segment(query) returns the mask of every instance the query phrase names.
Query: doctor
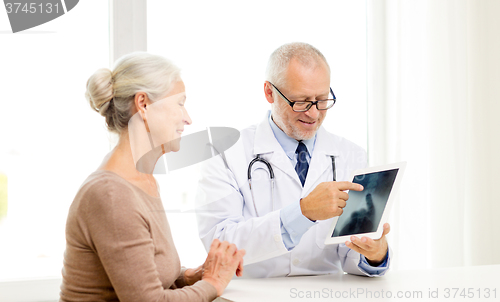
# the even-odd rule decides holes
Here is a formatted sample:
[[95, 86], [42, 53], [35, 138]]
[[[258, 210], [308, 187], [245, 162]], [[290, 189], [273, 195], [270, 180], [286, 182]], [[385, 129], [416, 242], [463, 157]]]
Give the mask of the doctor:
[[327, 274], [342, 270], [351, 274], [371, 276], [382, 276], [389, 267], [390, 253], [385, 235], [389, 232], [389, 224], [384, 225], [384, 234], [379, 240], [351, 237], [351, 241], [338, 245], [325, 245], [324, 241], [331, 225], [331, 218], [341, 215], [348, 199], [347, 190], [363, 190], [362, 186], [346, 181], [352, 171], [366, 166], [366, 154], [363, 149], [349, 141], [328, 132], [321, 126], [327, 112], [336, 101], [330, 86], [330, 68], [320, 51], [307, 43], [290, 43], [282, 46], [273, 52], [268, 63], [264, 88], [266, 100], [271, 104], [271, 109], [260, 123], [243, 130], [239, 141], [222, 155], [214, 157], [204, 163], [196, 201], [199, 235], [208, 251], [214, 239], [224, 240], [234, 243], [238, 248], [246, 250], [244, 275], [250, 277], [268, 277]]

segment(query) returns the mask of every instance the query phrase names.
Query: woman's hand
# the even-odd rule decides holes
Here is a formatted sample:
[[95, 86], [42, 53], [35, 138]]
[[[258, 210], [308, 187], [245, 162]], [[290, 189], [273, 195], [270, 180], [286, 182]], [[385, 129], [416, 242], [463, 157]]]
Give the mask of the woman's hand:
[[189, 286], [194, 284], [198, 281], [202, 279], [203, 273], [203, 265], [200, 265], [200, 266], [194, 269], [187, 269], [184, 274], [184, 279], [187, 285]]
[[212, 243], [211, 247], [206, 260], [203, 266], [202, 280], [204, 280], [210, 283], [216, 288], [218, 297], [221, 295], [234, 275], [241, 276], [243, 269], [243, 257], [245, 254], [245, 249], [238, 250], [234, 244], [229, 244], [227, 241], [221, 242], [216, 238]]

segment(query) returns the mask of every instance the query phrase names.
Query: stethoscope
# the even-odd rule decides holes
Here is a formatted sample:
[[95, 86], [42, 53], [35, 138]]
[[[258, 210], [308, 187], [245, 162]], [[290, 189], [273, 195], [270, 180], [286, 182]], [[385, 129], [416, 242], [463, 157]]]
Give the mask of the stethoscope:
[[[257, 217], [259, 216], [257, 211], [256, 204], [252, 188], [252, 179], [251, 175], [252, 171], [251, 169], [253, 165], [257, 162], [261, 162], [267, 166], [268, 171], [271, 184], [271, 193], [272, 207], [272, 211], [274, 211], [274, 194], [275, 180], [274, 173], [273, 169], [271, 165], [266, 159], [262, 158], [260, 154], [257, 155], [249, 164], [247, 173], [249, 186], [250, 189], [255, 211]], [[333, 181], [336, 181], [336, 172], [335, 157], [334, 155], [330, 155], [332, 161]]]

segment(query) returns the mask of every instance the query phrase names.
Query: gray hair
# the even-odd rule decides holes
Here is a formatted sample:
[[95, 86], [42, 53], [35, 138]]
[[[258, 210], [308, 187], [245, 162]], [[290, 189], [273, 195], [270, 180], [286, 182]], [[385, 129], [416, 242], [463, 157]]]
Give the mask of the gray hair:
[[266, 80], [277, 86], [283, 86], [285, 83], [285, 73], [292, 58], [296, 59], [305, 66], [312, 66], [322, 61], [325, 63], [329, 71], [330, 68], [326, 59], [318, 49], [309, 44], [301, 42], [292, 42], [281, 46], [272, 53], [268, 61], [266, 72]]
[[107, 126], [109, 130], [119, 133], [128, 126], [128, 123], [133, 114], [134, 100], [136, 93], [141, 92], [145, 92], [150, 100], [154, 101], [166, 95], [174, 82], [180, 80], [180, 69], [168, 60], [160, 56], [142, 52], [134, 52], [120, 58], [116, 63], [112, 71], [106, 68], [97, 70], [87, 81], [87, 89], [85, 95], [90, 104], [91, 108], [98, 112], [105, 117]]

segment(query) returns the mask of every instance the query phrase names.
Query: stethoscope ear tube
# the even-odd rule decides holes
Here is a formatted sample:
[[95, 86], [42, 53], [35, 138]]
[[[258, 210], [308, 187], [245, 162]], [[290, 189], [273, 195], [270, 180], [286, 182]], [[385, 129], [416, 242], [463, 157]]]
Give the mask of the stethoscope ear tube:
[[272, 211], [274, 211], [274, 186], [275, 184], [274, 173], [273, 169], [271, 165], [268, 161], [263, 158], [260, 157], [259, 153], [249, 164], [247, 173], [249, 186], [252, 197], [254, 208], [256, 215], [256, 217], [259, 217], [258, 212], [256, 206], [256, 202], [254, 196], [254, 194], [252, 188], [252, 184], [251, 169], [254, 163], [259, 162], [257, 161], [264, 163], [267, 167], [269, 172], [271, 183], [271, 191], [272, 207]]
[[336, 169], [335, 160], [335, 156], [331, 155], [332, 165], [333, 181], [336, 181]]
[[249, 182], [251, 181], [251, 169], [254, 163], [258, 161], [264, 163], [267, 167], [270, 175], [270, 179], [274, 180], [274, 173], [272, 168], [269, 162], [266, 160], [260, 157], [260, 154], [259, 154], [249, 163], [247, 174]]
[[[271, 191], [272, 207], [272, 211], [274, 211], [274, 190], [275, 182], [274, 173], [270, 163], [266, 160], [265, 159], [260, 157], [260, 154], [257, 154], [255, 158], [249, 163], [247, 174], [250, 191], [251, 193], [254, 206], [255, 214], [256, 212], [256, 217], [259, 217], [256, 206], [256, 202], [254, 196], [252, 188], [252, 184], [251, 169], [254, 163], [259, 161], [260, 162], [264, 163], [267, 167], [269, 172], [271, 184]], [[333, 180], [334, 181], [336, 181], [336, 171], [335, 156], [331, 155], [332, 164]]]

